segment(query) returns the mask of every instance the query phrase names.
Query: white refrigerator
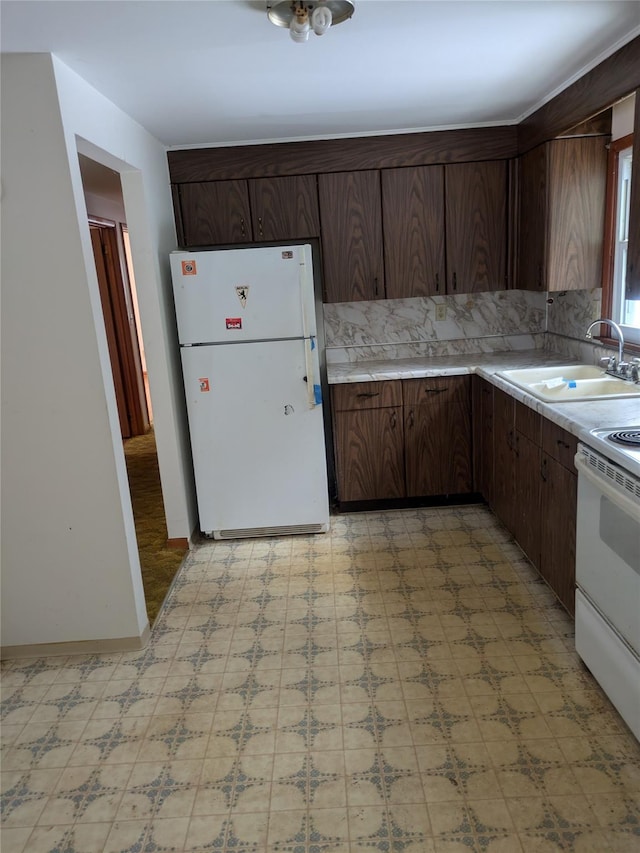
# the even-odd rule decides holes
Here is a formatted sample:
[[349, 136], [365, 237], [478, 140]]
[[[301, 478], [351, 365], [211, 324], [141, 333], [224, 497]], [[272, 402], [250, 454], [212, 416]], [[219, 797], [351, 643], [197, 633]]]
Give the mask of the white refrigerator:
[[316, 331], [312, 255], [310, 245], [172, 252], [170, 257], [201, 533], [219, 539], [328, 531], [329, 523], [328, 487], [321, 386]]

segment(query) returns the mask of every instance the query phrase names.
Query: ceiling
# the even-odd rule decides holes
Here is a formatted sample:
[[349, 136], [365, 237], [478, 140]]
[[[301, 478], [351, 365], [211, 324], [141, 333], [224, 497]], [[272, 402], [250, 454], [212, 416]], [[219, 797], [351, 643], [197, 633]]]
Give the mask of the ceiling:
[[2, 0], [0, 7], [2, 52], [51, 52], [169, 147], [218, 145], [517, 123], [577, 77], [640, 33], [640, 2], [527, 0], [422, 2], [417, 0], [356, 0], [354, 17], [304, 44], [294, 44], [287, 31], [268, 22], [265, 2], [190, 0], [77, 0], [73, 2]]

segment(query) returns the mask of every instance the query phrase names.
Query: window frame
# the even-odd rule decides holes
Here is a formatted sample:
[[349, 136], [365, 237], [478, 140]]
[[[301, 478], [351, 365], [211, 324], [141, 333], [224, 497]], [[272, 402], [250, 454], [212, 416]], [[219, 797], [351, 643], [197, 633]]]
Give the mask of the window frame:
[[[614, 271], [618, 197], [619, 154], [630, 147], [634, 148], [634, 133], [631, 133], [610, 142], [608, 153], [606, 194], [605, 205], [605, 224], [603, 250], [602, 283], [602, 307], [601, 316], [614, 318]], [[628, 341], [625, 336], [625, 349], [640, 352], [640, 342]], [[598, 338], [606, 343], [617, 346], [617, 340], [609, 335], [603, 335]]]

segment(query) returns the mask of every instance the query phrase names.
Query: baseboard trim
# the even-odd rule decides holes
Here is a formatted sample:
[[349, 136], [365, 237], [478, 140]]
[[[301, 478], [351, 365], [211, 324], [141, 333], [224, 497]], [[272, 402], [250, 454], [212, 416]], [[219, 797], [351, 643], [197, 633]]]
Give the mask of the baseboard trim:
[[166, 542], [166, 547], [171, 549], [182, 550], [188, 550], [190, 546], [189, 539], [186, 537], [179, 537], [175, 538], [168, 538]]
[[116, 652], [137, 651], [144, 649], [148, 643], [151, 635], [151, 630], [148, 621], [142, 633], [138, 638], [138, 636], [109, 639], [102, 639], [56, 643], [7, 646], [0, 647], [0, 659], [5, 660], [44, 657], [95, 654], [108, 654]]

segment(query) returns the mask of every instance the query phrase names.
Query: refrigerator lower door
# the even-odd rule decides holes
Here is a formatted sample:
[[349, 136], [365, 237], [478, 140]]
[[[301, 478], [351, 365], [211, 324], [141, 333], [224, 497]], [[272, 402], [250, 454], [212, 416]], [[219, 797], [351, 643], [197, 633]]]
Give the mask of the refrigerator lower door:
[[328, 491], [322, 405], [310, 406], [305, 375], [305, 340], [293, 340], [181, 348], [201, 531], [218, 539], [294, 533], [326, 532], [329, 524]]

